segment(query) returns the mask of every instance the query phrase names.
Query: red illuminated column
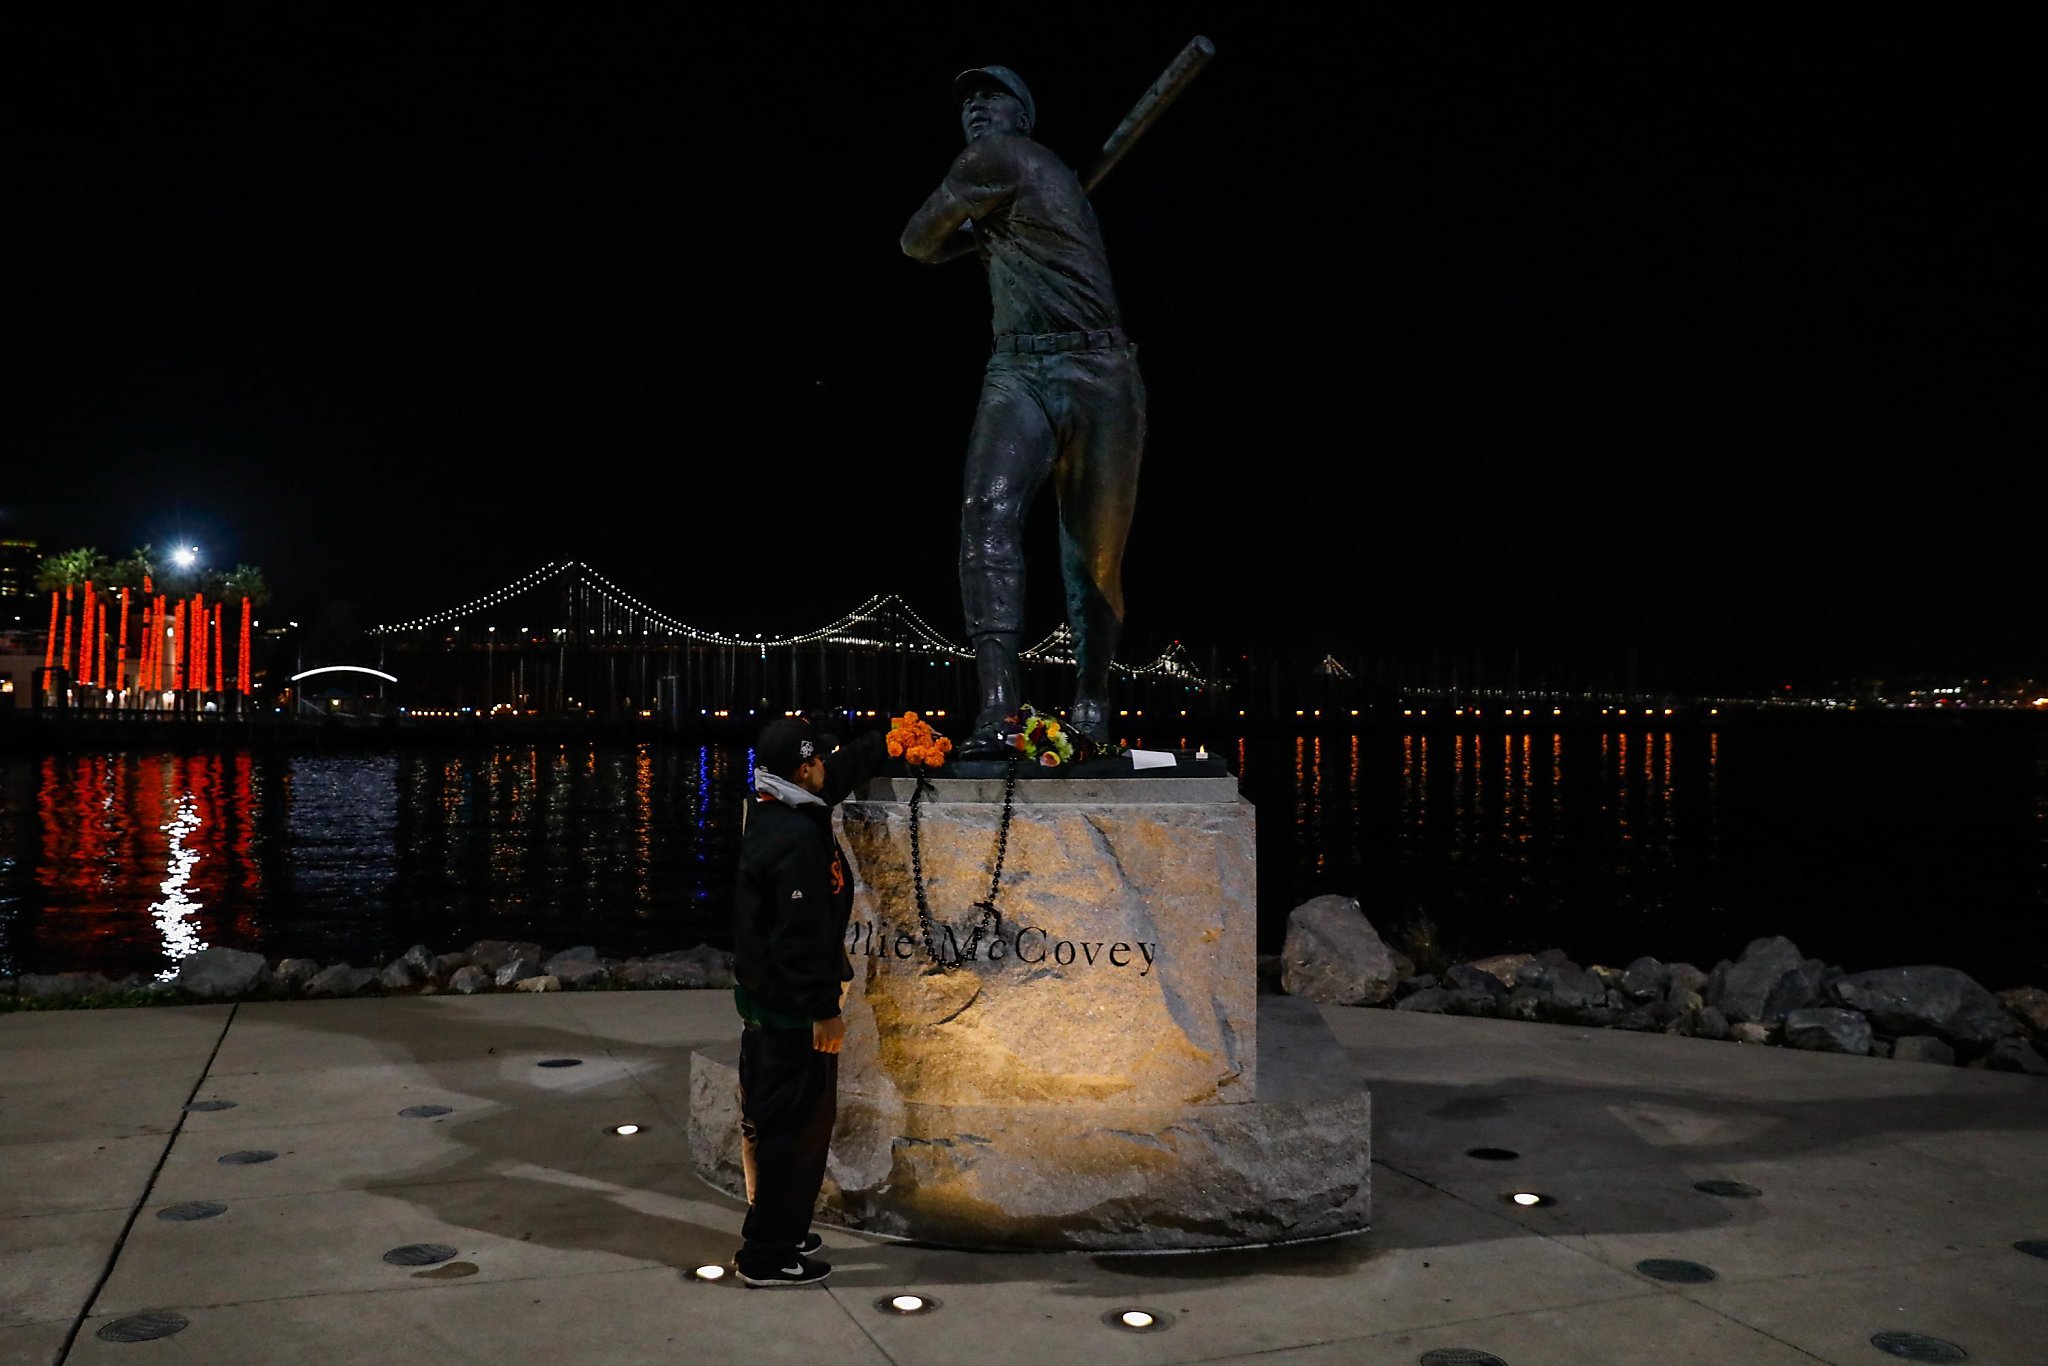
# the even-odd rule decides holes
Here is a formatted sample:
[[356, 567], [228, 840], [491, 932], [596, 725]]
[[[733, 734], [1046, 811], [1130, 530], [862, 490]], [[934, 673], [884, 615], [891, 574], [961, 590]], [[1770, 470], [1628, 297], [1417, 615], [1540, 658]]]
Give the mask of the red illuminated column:
[[176, 692], [183, 690], [185, 666], [189, 653], [186, 643], [187, 638], [186, 621], [188, 604], [181, 600], [178, 604], [172, 627], [171, 668], [170, 690]]
[[73, 593], [71, 586], [67, 584], [64, 591], [63, 644], [63, 666], [67, 673], [76, 676], [76, 663], [73, 645], [74, 628], [72, 607]]
[[242, 610], [238, 656], [238, 689], [241, 694], [248, 695], [251, 691], [251, 651], [252, 603], [246, 595], [242, 600]]
[[165, 689], [165, 641], [170, 619], [168, 602], [164, 595], [157, 595], [155, 609], [155, 621], [151, 641], [151, 689], [160, 692]]
[[94, 681], [93, 665], [96, 654], [97, 600], [92, 582], [88, 580], [84, 585], [81, 601], [81, 614], [77, 674], [81, 683], [89, 685]]
[[203, 596], [195, 593], [189, 601], [185, 618], [186, 631], [184, 643], [185, 665], [185, 687], [189, 690], [203, 689]]
[[121, 589], [119, 631], [114, 675], [115, 685], [118, 690], [124, 693], [128, 691], [126, 678], [131, 597], [130, 590], [125, 584]]
[[97, 653], [95, 673], [96, 684], [103, 688], [107, 685], [108, 674], [107, 667], [107, 654], [109, 647], [111, 633], [108, 626], [108, 600], [102, 596], [98, 610], [99, 627], [96, 639], [97, 643]]
[[225, 680], [222, 668], [222, 604], [216, 603], [212, 610], [211, 632], [212, 638], [211, 691], [225, 692]]
[[60, 613], [59, 593], [53, 589], [51, 596], [51, 612], [46, 651], [45, 670], [55, 667]]
[[142, 601], [139, 614], [139, 633], [137, 643], [136, 684], [137, 692], [146, 693], [150, 686], [149, 682], [151, 605], [146, 595]]

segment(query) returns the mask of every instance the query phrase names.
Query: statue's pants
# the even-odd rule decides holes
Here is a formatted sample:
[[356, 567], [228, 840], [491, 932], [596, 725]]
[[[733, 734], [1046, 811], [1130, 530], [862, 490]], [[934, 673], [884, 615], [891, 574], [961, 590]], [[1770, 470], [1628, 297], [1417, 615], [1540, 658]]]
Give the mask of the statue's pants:
[[997, 353], [989, 361], [966, 459], [959, 563], [963, 602], [970, 636], [1021, 631], [1026, 579], [1021, 535], [1029, 508], [1049, 475], [1054, 484], [1059, 510], [1059, 536], [1068, 621], [1075, 634], [1080, 695], [1101, 697], [1124, 614], [1121, 565], [1132, 516], [1146, 428], [1146, 395], [1133, 344], [1106, 349], [1042, 354]]
[[787, 1265], [808, 1230], [822, 1182], [835, 1119], [838, 1056], [815, 1050], [811, 1030], [748, 1027], [742, 1031], [739, 1067], [743, 1161], [750, 1206], [743, 1225], [742, 1257], [757, 1265], [780, 1257], [779, 1265]]

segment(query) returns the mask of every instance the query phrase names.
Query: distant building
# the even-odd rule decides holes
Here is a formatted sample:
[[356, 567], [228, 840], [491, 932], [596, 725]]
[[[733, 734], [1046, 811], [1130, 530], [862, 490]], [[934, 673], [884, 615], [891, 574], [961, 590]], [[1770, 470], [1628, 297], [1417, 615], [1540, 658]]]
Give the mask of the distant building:
[[35, 580], [40, 557], [36, 541], [17, 539], [0, 539], [0, 631], [42, 626], [35, 618], [36, 590]]

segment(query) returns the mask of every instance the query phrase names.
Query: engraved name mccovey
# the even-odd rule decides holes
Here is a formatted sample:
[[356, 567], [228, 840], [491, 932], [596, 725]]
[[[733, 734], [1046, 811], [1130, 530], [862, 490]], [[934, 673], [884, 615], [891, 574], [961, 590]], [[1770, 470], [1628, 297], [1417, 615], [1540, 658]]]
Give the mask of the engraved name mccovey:
[[[987, 961], [993, 963], [1013, 960], [1026, 965], [1050, 963], [1060, 966], [1101, 967], [1136, 970], [1139, 977], [1148, 977], [1158, 957], [1159, 943], [1139, 941], [1095, 941], [1058, 938], [1044, 928], [1027, 926], [986, 935], [980, 929], [965, 937], [957, 936], [952, 926], [935, 926], [935, 944], [947, 962]], [[919, 934], [883, 923], [853, 921], [848, 928], [849, 956], [908, 960], [924, 952]]]

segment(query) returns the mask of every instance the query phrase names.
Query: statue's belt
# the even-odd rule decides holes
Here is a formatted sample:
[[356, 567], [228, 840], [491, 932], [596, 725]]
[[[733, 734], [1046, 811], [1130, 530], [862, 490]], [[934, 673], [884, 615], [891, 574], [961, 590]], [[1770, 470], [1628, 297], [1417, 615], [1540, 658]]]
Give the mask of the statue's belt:
[[993, 337], [994, 354], [1051, 354], [1076, 351], [1092, 351], [1117, 349], [1128, 345], [1128, 340], [1120, 326], [1098, 330], [1040, 334], [1004, 334]]

